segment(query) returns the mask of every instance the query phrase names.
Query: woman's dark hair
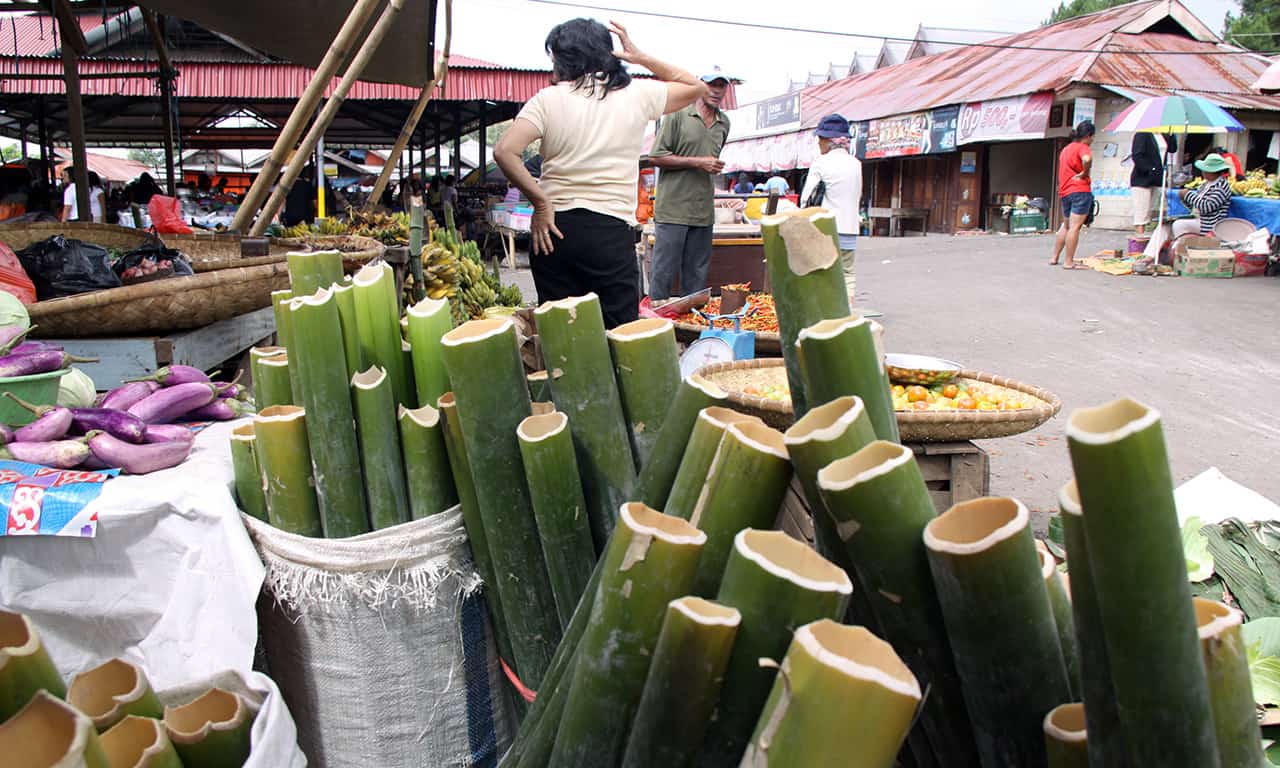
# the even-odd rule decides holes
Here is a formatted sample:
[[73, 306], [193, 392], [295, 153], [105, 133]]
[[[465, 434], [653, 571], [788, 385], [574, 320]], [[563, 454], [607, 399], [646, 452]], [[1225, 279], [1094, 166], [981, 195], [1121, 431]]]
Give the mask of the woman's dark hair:
[[1082, 120], [1071, 133], [1069, 138], [1074, 141], [1087, 137], [1095, 136], [1096, 130], [1094, 124], [1088, 120]]
[[620, 59], [613, 55], [613, 44], [609, 30], [602, 24], [591, 19], [579, 18], [562, 23], [553, 28], [546, 38], [545, 49], [553, 58], [553, 82], [573, 82], [575, 89], [582, 88], [594, 96], [598, 85], [602, 99], [611, 91], [626, 88], [631, 80]]
[[90, 187], [93, 188], [101, 187], [102, 185], [101, 179], [97, 173], [93, 171], [89, 171], [87, 174], [87, 181]]

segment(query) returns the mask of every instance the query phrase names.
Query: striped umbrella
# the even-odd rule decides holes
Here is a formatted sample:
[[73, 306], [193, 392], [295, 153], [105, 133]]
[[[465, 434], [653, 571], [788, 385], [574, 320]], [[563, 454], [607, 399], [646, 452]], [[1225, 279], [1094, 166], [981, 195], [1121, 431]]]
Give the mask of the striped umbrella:
[[1221, 107], [1202, 97], [1196, 96], [1159, 96], [1146, 98], [1136, 102], [1122, 112], [1106, 126], [1105, 131], [1112, 132], [1195, 133], [1239, 132], [1245, 129], [1238, 121]]

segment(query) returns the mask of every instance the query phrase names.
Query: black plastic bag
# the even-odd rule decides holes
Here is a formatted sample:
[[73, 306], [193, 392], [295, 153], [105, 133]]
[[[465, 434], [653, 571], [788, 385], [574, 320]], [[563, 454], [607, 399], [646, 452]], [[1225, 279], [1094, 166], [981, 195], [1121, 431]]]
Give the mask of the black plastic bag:
[[185, 256], [178, 250], [166, 247], [161, 241], [154, 239], [126, 253], [115, 261], [113, 268], [117, 276], [121, 276], [128, 269], [139, 265], [145, 260], [150, 259], [158, 265], [163, 261], [170, 261], [174, 271], [174, 276], [189, 276], [194, 274], [194, 270]]
[[121, 280], [112, 268], [110, 255], [106, 248], [58, 235], [29, 245], [16, 254], [36, 287], [38, 300], [44, 300], [122, 286]]

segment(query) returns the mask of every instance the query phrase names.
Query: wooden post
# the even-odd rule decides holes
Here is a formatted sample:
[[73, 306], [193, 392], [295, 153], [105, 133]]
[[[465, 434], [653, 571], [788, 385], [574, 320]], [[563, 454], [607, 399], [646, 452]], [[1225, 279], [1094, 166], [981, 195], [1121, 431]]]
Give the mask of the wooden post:
[[279, 210], [310, 155], [338, 112], [352, 86], [357, 80], [394, 24], [406, 0], [388, 0], [387, 5], [371, 31], [351, 61], [338, 85], [302, 140], [294, 157], [287, 166], [279, 182], [250, 231], [251, 235], [261, 235]]
[[454, 107], [452, 111], [454, 118], [454, 131], [452, 151], [452, 172], [456, 180], [461, 177], [462, 162], [461, 157], [462, 124], [461, 105]]
[[354, 45], [366, 27], [368, 20], [380, 4], [380, 0], [357, 0], [344, 23], [288, 118], [258, 176], [246, 194], [232, 222], [231, 230], [241, 232], [245, 231], [272, 187], [291, 150], [317, 108], [327, 87], [339, 69], [349, 58]]
[[479, 158], [480, 174], [479, 181], [480, 185], [484, 185], [487, 181], [487, 136], [486, 113], [486, 104], [482, 100], [479, 107], [479, 127], [478, 131], [479, 149]]
[[19, 138], [21, 157], [21, 161], [25, 164], [28, 159], [27, 137], [28, 127], [27, 123], [23, 123], [20, 127], [20, 134]]
[[46, 183], [49, 187], [51, 196], [55, 185], [50, 162], [49, 139], [45, 109], [45, 96], [37, 96], [38, 139], [40, 147], [40, 156]]
[[68, 106], [68, 125], [72, 147], [72, 158], [77, 209], [77, 217], [81, 220], [92, 221], [83, 114], [78, 67], [79, 55], [88, 49], [78, 23], [65, 0], [55, 0], [55, 10], [57, 14]]
[[434, 170], [437, 177], [441, 175], [442, 169], [441, 144], [441, 119], [438, 113], [434, 116], [433, 123], [433, 134], [435, 154], [434, 163]]
[[163, 34], [163, 17], [159, 17], [152, 11], [143, 9], [143, 18], [157, 53], [160, 70], [159, 84], [160, 88], [161, 116], [165, 162], [166, 187], [168, 196], [175, 196], [173, 115], [174, 81], [176, 73], [171, 64]]

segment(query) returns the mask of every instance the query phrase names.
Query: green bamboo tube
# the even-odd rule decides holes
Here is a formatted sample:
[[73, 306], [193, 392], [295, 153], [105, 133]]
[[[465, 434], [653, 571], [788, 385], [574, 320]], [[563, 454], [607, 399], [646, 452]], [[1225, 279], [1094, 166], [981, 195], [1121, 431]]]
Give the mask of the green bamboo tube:
[[664, 318], [646, 318], [623, 324], [606, 332], [613, 361], [614, 370], [637, 468], [642, 468], [651, 454], [680, 383], [679, 358], [673, 324]]
[[1128, 762], [1111, 680], [1111, 675], [1078, 494], [1074, 480], [1064, 485], [1059, 493], [1059, 506], [1071, 583], [1071, 605], [1079, 659], [1081, 687], [1088, 734], [1089, 763], [1096, 768], [1127, 768]]
[[735, 609], [696, 597], [684, 597], [671, 601], [668, 605], [621, 765], [625, 768], [649, 768], [654, 765], [675, 768], [691, 765], [704, 736], [718, 700], [724, 672], [741, 620], [741, 614]]
[[[877, 630], [893, 647], [928, 693], [917, 724], [908, 736], [908, 744], [919, 765], [972, 766], [979, 760], [962, 687], [922, 537], [925, 528], [936, 516], [935, 508], [911, 449], [896, 443], [878, 440], [822, 468], [816, 478], [837, 542], [856, 572], [855, 582], [866, 593]], [[811, 410], [805, 420], [821, 414], [827, 406]]]
[[337, 303], [342, 343], [348, 378], [368, 368], [371, 363], [365, 357], [360, 337], [358, 313], [355, 301], [354, 287], [349, 284], [339, 284], [333, 286], [331, 290]]
[[752, 736], [760, 712], [770, 694], [776, 671], [759, 665], [760, 658], [779, 659], [786, 653], [794, 628], [823, 618], [838, 619], [844, 614], [853, 586], [845, 573], [804, 544], [779, 531], [747, 530], [737, 534], [716, 602], [739, 610], [743, 618], [725, 674], [717, 714], [708, 728], [696, 765], [702, 768], [737, 766]]
[[567, 416], [558, 411], [547, 414], [530, 416], [520, 423], [517, 432], [524, 471], [561, 626], [567, 626], [589, 580], [596, 558], [586, 512], [586, 505]]
[[[424, 220], [424, 212], [422, 206], [411, 206], [409, 230], [410, 270], [413, 280], [413, 293], [415, 302], [419, 302], [426, 298], [427, 292], [423, 268], [422, 251], [425, 231]], [[436, 397], [429, 400], [423, 400], [421, 404], [430, 404], [436, 402]]]
[[113, 768], [184, 768], [160, 720], [152, 718], [129, 715], [100, 736], [100, 741], [108, 763]]
[[546, 563], [540, 545], [516, 435], [518, 424], [530, 414], [530, 403], [513, 322], [509, 317], [465, 322], [442, 338], [442, 355], [454, 389], [458, 417], [468, 460], [475, 476], [483, 472], [484, 481], [475, 483], [477, 502], [490, 551], [497, 589], [519, 675], [524, 684], [536, 690], [561, 635]]
[[251, 749], [250, 734], [255, 716], [241, 696], [217, 688], [213, 688], [193, 701], [178, 707], [164, 707], [163, 720], [168, 736], [182, 761], [184, 768], [220, 768], [242, 765], [249, 756]]
[[785, 768], [793, 766], [842, 766], [846, 768], [891, 768], [907, 734], [922, 696], [919, 683], [891, 646], [863, 627], [843, 626], [825, 618], [797, 629], [760, 716], [742, 765]]
[[291, 290], [298, 296], [309, 295], [322, 288], [327, 289], [342, 280], [343, 274], [342, 254], [336, 250], [321, 250], [323, 251], [289, 252], [286, 256]]
[[112, 768], [103, 752], [99, 736], [89, 718], [47, 691], [41, 690], [34, 694], [28, 703], [0, 725], [0, 754], [6, 755], [6, 765], [13, 768]]
[[[292, 395], [288, 373], [286, 348], [281, 346], [263, 346], [250, 349], [250, 366], [255, 405], [260, 408], [276, 405], [292, 404]], [[263, 360], [277, 356], [284, 356], [285, 365], [266, 373], [261, 370]]]
[[273, 406], [262, 410], [254, 418], [254, 442], [261, 475], [268, 522], [281, 530], [309, 537], [323, 537], [323, 526], [310, 455], [308, 425], [304, 409], [296, 406]]
[[376, 530], [408, 522], [411, 518], [404, 463], [397, 422], [397, 407], [393, 401], [392, 387], [385, 371], [376, 365], [352, 378], [351, 385], [363, 470], [364, 481], [371, 525]]
[[555, 407], [554, 403], [550, 402], [531, 402], [531, 415], [535, 416], [546, 415], [558, 412]]
[[1058, 570], [1056, 561], [1042, 541], [1036, 540], [1037, 553], [1040, 559], [1042, 574], [1051, 605], [1072, 697], [1079, 700], [1083, 696], [1079, 671], [1079, 656], [1072, 611], [1071, 600], [1061, 575]]
[[728, 404], [727, 393], [713, 383], [694, 373], [681, 381], [674, 400], [648, 460], [638, 477], [635, 496], [648, 506], [664, 509], [699, 414], [704, 408]]
[[1013, 765], [1031, 768], [1045, 765], [1042, 725], [1045, 714], [1069, 697], [1069, 687], [1049, 599], [1043, 583], [1026, 507], [1013, 498], [986, 497], [956, 504], [924, 527], [923, 539], [969, 715], [981, 764], [986, 768], [1002, 768]]
[[400, 405], [398, 412], [399, 432], [412, 519], [419, 519], [443, 512], [458, 503], [458, 495], [455, 487], [439, 413], [436, 409], [428, 405], [412, 410]]
[[410, 343], [402, 340], [401, 345], [403, 362], [406, 380], [406, 384], [411, 398], [411, 403], [416, 402], [417, 394], [413, 365], [412, 349]]
[[451, 386], [441, 358], [440, 340], [453, 326], [448, 299], [434, 300], [427, 298], [409, 307], [406, 312], [407, 338], [411, 346], [413, 375], [419, 404], [433, 405]]
[[1068, 444], [1080, 499], [1090, 563], [1121, 727], [1132, 766], [1217, 768], [1218, 764], [1207, 682], [1202, 662], [1168, 463], [1158, 412], [1131, 399], [1121, 399], [1099, 407], [1075, 410], [1067, 425]]
[[708, 536], [697, 568], [692, 594], [710, 598], [717, 593], [737, 533], [746, 528], [766, 529], [773, 526], [792, 476], [792, 469], [782, 434], [761, 423], [742, 422], [729, 425], [725, 431], [689, 521]]
[[303, 383], [303, 400], [308, 418], [307, 425], [315, 485], [324, 535], [328, 538], [344, 538], [368, 532], [370, 525], [363, 482], [356, 482], [362, 475], [349, 380], [346, 375], [345, 353], [337, 342], [341, 333], [337, 304], [331, 291], [321, 289], [313, 295], [293, 300], [290, 310], [295, 330], [294, 348], [290, 349], [290, 369]]
[[568, 695], [549, 764], [562, 768], [597, 768], [618, 763], [625, 749], [628, 730], [640, 700], [668, 602], [688, 592], [706, 536], [686, 521], [663, 514], [636, 502], [621, 507], [615, 533], [602, 557], [604, 564], [588, 625], [579, 645]]
[[230, 443], [236, 499], [244, 512], [260, 520], [269, 521], [262, 475], [258, 460], [255, 427], [253, 422], [236, 427], [231, 434]]
[[[291, 310], [294, 295], [290, 290], [272, 291], [271, 297], [276, 328], [276, 337], [277, 345], [292, 353], [293, 350], [293, 316]], [[300, 405], [304, 402], [302, 394], [302, 382], [300, 376], [291, 368], [289, 372], [290, 380], [291, 399], [292, 404]]]
[[416, 395], [409, 390], [402, 346], [399, 301], [395, 291], [394, 273], [389, 265], [381, 260], [367, 265], [354, 275], [352, 284], [362, 353], [366, 364], [382, 367], [390, 380], [395, 403], [415, 404]]
[[806, 392], [812, 404], [817, 405], [846, 395], [855, 395], [862, 399], [877, 437], [892, 442], [901, 442], [892, 401], [891, 389], [884, 363], [884, 358], [876, 339], [872, 321], [859, 317], [844, 317], [818, 322], [800, 331], [797, 352], [802, 373], [806, 382]]
[[558, 410], [573, 415], [570, 427], [578, 457], [589, 522], [597, 551], [602, 551], [614, 524], [614, 517], [622, 504], [631, 498], [636, 479], [635, 464], [617, 383], [615, 379], [599, 299], [593, 292], [582, 296], [542, 303], [534, 312], [544, 360], [553, 382], [552, 397]]
[[137, 667], [125, 659], [116, 658], [87, 671], [74, 675], [69, 685], [66, 699], [68, 703], [90, 718], [97, 730], [103, 732], [130, 715], [157, 719], [163, 715], [163, 705], [152, 690], [145, 674]]
[[531, 400], [534, 402], [550, 402], [552, 398], [548, 372], [544, 370], [540, 370], [528, 374], [526, 378], [528, 383]]
[[786, 365], [794, 411], [797, 417], [804, 416], [810, 404], [818, 405], [824, 402], [807, 396], [796, 349], [796, 343], [802, 330], [821, 320], [846, 317], [852, 312], [844, 280], [837, 247], [835, 216], [826, 210], [809, 208], [765, 217], [760, 223], [771, 289], [776, 308], [782, 352]]
[[58, 698], [66, 697], [66, 689], [62, 679], [43, 645], [40, 637], [31, 621], [23, 614], [0, 610], [0, 723], [5, 721], [19, 712], [38, 691], [46, 690]]
[[1247, 649], [1241, 634], [1242, 614], [1218, 602], [1193, 597], [1204, 666], [1207, 677], [1220, 765], [1242, 768], [1266, 768], [1271, 765], [1262, 751], [1262, 739], [1252, 690]]
[[683, 453], [663, 509], [664, 513], [685, 519], [691, 518], [699, 498], [708, 478], [712, 464], [728, 426], [738, 423], [748, 423], [765, 424], [759, 418], [724, 407], [710, 406], [698, 412], [691, 431], [686, 437], [687, 446], [682, 446]]
[[1043, 729], [1048, 768], [1089, 768], [1090, 764], [1089, 758], [1088, 737], [1084, 705], [1080, 703], [1069, 703], [1057, 706], [1046, 715], [1043, 721]]

